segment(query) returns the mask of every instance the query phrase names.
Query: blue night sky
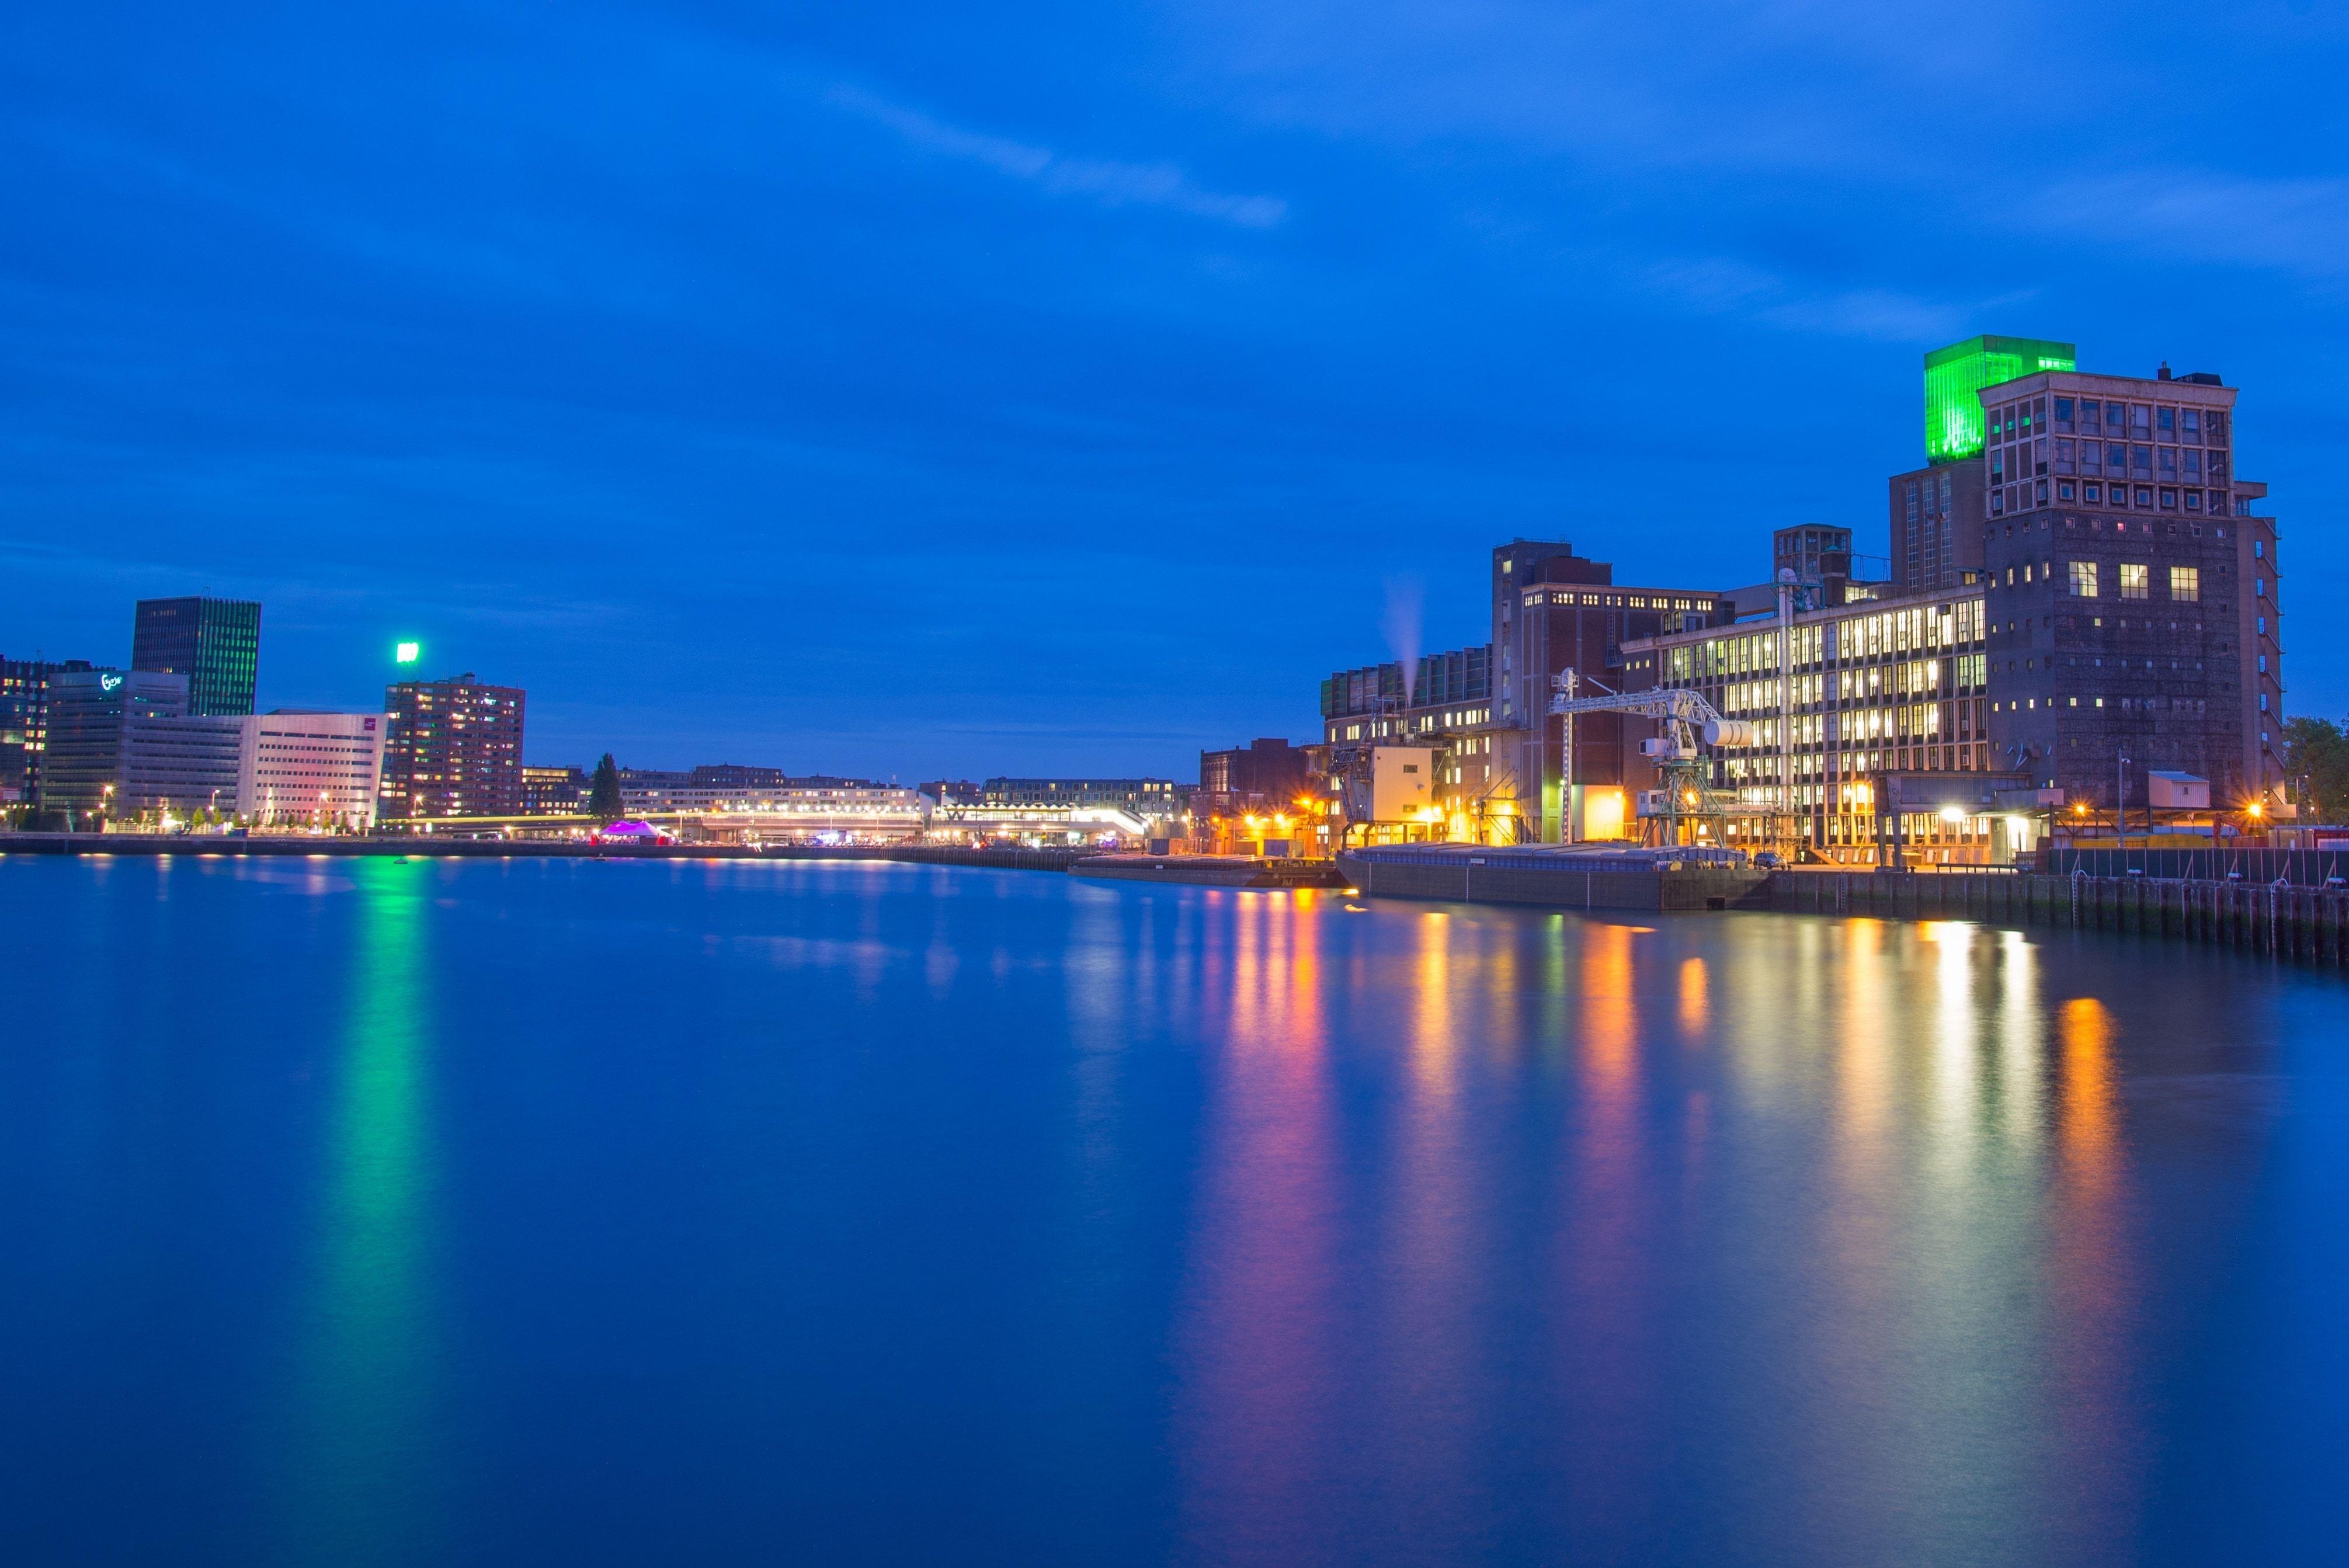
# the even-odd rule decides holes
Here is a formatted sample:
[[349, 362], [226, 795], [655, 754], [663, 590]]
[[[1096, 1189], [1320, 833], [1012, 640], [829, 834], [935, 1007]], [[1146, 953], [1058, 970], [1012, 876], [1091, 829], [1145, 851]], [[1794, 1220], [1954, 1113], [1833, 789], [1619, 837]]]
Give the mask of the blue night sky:
[[1484, 639], [1485, 547], [1513, 535], [1570, 538], [1632, 579], [1727, 586], [1764, 576], [1770, 527], [1846, 521], [1882, 551], [1884, 476], [1920, 460], [1920, 354], [1980, 330], [2075, 340], [2086, 370], [2217, 369], [2240, 387], [2241, 472], [2269, 480], [2285, 528], [2292, 709], [2349, 709], [2342, 600], [2343, 346], [2349, 334], [2349, 25], [2340, 5], [1972, 7], [1835, 6], [1193, 4], [945, 6], [11, 7], [0, 35], [0, 650], [124, 660], [134, 596], [202, 590], [264, 600], [263, 703], [358, 707], [378, 700], [396, 636], [421, 636], [434, 674], [468, 669], [530, 689], [530, 760], [747, 761], [906, 778], [1091, 771], [1194, 777], [1198, 748], [1315, 730], [1318, 678], [1417, 638], [1429, 650]]

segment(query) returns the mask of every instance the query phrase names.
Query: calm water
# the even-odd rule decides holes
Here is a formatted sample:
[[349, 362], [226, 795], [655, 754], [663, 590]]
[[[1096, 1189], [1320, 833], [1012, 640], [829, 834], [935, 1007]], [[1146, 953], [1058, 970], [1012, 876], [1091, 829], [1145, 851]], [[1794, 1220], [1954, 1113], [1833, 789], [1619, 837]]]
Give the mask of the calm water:
[[1939, 1563], [2340, 1561], [2349, 1499], [2349, 985], [2245, 958], [2108, 937], [1754, 914], [1625, 921], [892, 866], [33, 860], [0, 861], [9, 982], [0, 1059], [0, 1556], [11, 1563], [941, 1562]]

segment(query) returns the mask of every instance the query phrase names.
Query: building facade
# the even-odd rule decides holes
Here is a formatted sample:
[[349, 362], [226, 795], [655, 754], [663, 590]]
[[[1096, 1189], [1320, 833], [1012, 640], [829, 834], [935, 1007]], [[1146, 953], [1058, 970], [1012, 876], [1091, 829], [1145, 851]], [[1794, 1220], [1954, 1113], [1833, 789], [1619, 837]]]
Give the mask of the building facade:
[[42, 817], [57, 819], [67, 830], [96, 830], [113, 813], [121, 776], [125, 729], [135, 722], [185, 715], [188, 700], [189, 677], [179, 673], [95, 668], [58, 672], [50, 676], [47, 737], [40, 774], [39, 808]]
[[0, 806], [29, 805], [37, 799], [41, 763], [47, 732], [51, 678], [58, 673], [90, 670], [89, 661], [0, 658]]
[[574, 766], [523, 766], [521, 770], [524, 814], [535, 816], [568, 816], [586, 812], [593, 780], [585, 769]]
[[388, 735], [382, 766], [378, 818], [383, 820], [523, 815], [524, 799], [521, 774], [526, 696], [522, 688], [485, 685], [469, 672], [440, 680], [397, 683], [387, 688]]
[[373, 825], [378, 801], [387, 716], [282, 709], [263, 715], [149, 717], [125, 726], [117, 820], [150, 822], [235, 820], [252, 827], [296, 826], [328, 830], [364, 830]]
[[1891, 476], [1888, 482], [1892, 595], [1953, 592], [1978, 583], [1982, 569], [1982, 540], [1978, 522], [1982, 514], [1984, 491], [1982, 467], [1978, 461], [1953, 461]]
[[[1978, 593], [1848, 603], [1795, 614], [1787, 623], [1756, 622], [1664, 635], [1626, 650], [1627, 690], [1679, 687], [1699, 691], [1726, 717], [1751, 722], [1754, 745], [1710, 748], [1711, 783], [1749, 813], [1744, 832], [1760, 834], [1751, 824], [1792, 816], [1799, 841], [1826, 861], [1864, 863], [1873, 859], [1886, 830], [1877, 810], [1889, 775], [1990, 775], [2002, 773], [1988, 734], [1991, 692], [1983, 597]], [[1994, 825], [1986, 804], [1952, 820], [1935, 809], [1898, 826], [1926, 859], [1991, 860]], [[1970, 787], [1960, 791], [1971, 802], [1982, 792]]]
[[[1484, 738], [1495, 753], [1486, 785], [1492, 800], [1485, 815], [1511, 817], [1518, 841], [1557, 841], [1566, 836], [1566, 817], [1588, 788], [1640, 788], [1648, 776], [1637, 746], [1647, 731], [1639, 722], [1609, 714], [1578, 720], [1572, 779], [1567, 779], [1563, 722], [1547, 712], [1560, 676], [1572, 670], [1579, 696], [1620, 688], [1625, 648], [1634, 642], [1727, 624], [1736, 615], [1731, 596], [1714, 589], [1617, 585], [1611, 565], [1575, 555], [1564, 545], [1536, 545], [1517, 541], [1492, 552], [1495, 578], [1516, 585], [1498, 599], [1493, 734]], [[1506, 813], [1492, 809], [1506, 799]]]
[[261, 608], [259, 603], [200, 597], [140, 601], [135, 607], [132, 665], [133, 669], [181, 674], [189, 677], [189, 713], [195, 716], [249, 715], [254, 711]]
[[2251, 514], [2266, 490], [2236, 472], [2235, 390], [2208, 373], [2171, 378], [2166, 366], [2153, 378], [2048, 371], [1984, 388], [1983, 540], [1993, 743], [2005, 763], [2075, 800], [2110, 806], [2127, 779], [2158, 769], [2209, 779], [2217, 799], [2237, 806], [2272, 791], [2282, 780], [2281, 587], [2275, 519]]

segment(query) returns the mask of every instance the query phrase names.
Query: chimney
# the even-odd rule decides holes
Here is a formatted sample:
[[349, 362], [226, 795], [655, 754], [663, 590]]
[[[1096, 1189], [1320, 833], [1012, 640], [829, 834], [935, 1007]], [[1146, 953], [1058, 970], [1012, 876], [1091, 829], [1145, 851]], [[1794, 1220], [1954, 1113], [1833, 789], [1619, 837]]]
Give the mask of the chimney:
[[2158, 379], [2165, 382], [2172, 379], [2172, 370], [2165, 359], [2161, 364], [2158, 371]]

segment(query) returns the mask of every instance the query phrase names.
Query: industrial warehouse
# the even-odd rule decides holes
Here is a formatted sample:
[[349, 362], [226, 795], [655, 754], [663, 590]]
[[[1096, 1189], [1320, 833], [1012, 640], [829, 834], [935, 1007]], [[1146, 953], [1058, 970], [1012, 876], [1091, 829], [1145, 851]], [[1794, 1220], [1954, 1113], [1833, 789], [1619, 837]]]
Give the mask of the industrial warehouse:
[[[2267, 489], [2232, 472], [2234, 390], [2212, 374], [2127, 377], [2078, 372], [2072, 345], [1983, 335], [1925, 356], [1926, 467], [1889, 480], [1889, 560], [1856, 555], [1851, 529], [1810, 523], [1775, 531], [1766, 575], [1732, 590], [1624, 585], [1568, 542], [1514, 540], [1491, 551], [1491, 642], [1417, 659], [1341, 671], [1322, 682], [1322, 834], [1332, 845], [1410, 842], [1714, 844], [1807, 863], [2002, 864], [2049, 840], [2188, 846], [2260, 831], [2292, 811], [2282, 799], [2281, 594], [2276, 520], [2251, 511]], [[1374, 786], [1405, 768], [1425, 770], [1427, 799], [1409, 801]]]

